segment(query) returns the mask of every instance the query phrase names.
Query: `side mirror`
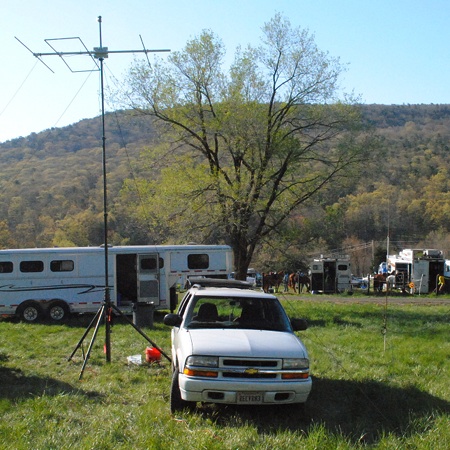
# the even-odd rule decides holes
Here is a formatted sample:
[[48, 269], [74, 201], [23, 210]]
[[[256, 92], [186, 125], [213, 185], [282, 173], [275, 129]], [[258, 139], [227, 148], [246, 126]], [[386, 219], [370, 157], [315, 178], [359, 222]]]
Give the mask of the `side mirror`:
[[293, 330], [296, 331], [303, 331], [307, 329], [308, 327], [308, 323], [306, 319], [293, 318], [290, 320]]
[[180, 315], [172, 313], [170, 313], [164, 316], [163, 322], [164, 324], [170, 326], [174, 326], [178, 327], [180, 326], [182, 322], [182, 318]]

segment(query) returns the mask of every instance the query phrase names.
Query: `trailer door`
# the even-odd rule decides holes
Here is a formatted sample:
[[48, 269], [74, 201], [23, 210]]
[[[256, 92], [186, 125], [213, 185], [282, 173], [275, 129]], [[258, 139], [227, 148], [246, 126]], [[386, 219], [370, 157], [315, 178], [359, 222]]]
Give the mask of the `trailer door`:
[[155, 306], [159, 305], [160, 291], [160, 262], [158, 254], [138, 254], [138, 271], [137, 275], [138, 293], [138, 302], [153, 302]]
[[419, 293], [419, 294], [431, 292], [429, 284], [429, 262], [425, 260], [419, 260], [414, 262], [412, 278], [410, 281], [414, 283], [414, 288], [415, 292]]

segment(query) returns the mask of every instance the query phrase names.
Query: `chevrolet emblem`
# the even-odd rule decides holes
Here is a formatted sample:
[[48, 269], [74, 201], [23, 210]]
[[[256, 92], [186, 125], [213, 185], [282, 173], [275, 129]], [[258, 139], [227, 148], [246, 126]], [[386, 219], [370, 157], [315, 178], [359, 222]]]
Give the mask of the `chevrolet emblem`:
[[248, 368], [246, 369], [245, 369], [244, 373], [250, 375], [254, 375], [260, 372], [259, 371], [259, 370], [255, 368]]

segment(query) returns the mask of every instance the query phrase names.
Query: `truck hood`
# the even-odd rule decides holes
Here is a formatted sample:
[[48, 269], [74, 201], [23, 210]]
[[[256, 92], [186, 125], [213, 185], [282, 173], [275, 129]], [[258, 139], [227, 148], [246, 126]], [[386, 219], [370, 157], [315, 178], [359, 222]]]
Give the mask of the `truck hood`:
[[254, 330], [248, 329], [196, 329], [189, 331], [192, 348], [192, 354], [201, 355], [228, 356], [239, 357], [266, 358], [308, 358], [307, 350], [301, 341], [294, 333], [284, 332]]

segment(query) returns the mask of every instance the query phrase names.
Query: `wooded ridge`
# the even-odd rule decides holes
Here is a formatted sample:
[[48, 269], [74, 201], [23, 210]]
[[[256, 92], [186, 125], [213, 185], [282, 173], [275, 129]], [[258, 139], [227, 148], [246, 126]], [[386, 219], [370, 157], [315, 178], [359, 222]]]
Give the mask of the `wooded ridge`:
[[[303, 232], [295, 238], [304, 243], [309, 241], [308, 248], [336, 249], [353, 242], [383, 241], [389, 233], [392, 242], [434, 245], [447, 251], [450, 247], [447, 237], [450, 226], [450, 185], [449, 178], [450, 156], [450, 105], [361, 105], [363, 117], [373, 128], [378, 140], [378, 147], [359, 175], [338, 189], [331, 189], [318, 197], [308, 210], [303, 210], [293, 217], [293, 223], [303, 226]], [[100, 245], [103, 241], [103, 194], [101, 118], [93, 118], [62, 128], [55, 128], [8, 141], [0, 144], [0, 248], [77, 245]], [[139, 197], [138, 178], [156, 176], [157, 172], [146, 152], [159, 139], [150, 117], [136, 117], [125, 111], [106, 115], [107, 180], [111, 244], [133, 244], [174, 242], [178, 238], [163, 233], [135, 216], [121, 193], [125, 179], [130, 187], [135, 186]]]

